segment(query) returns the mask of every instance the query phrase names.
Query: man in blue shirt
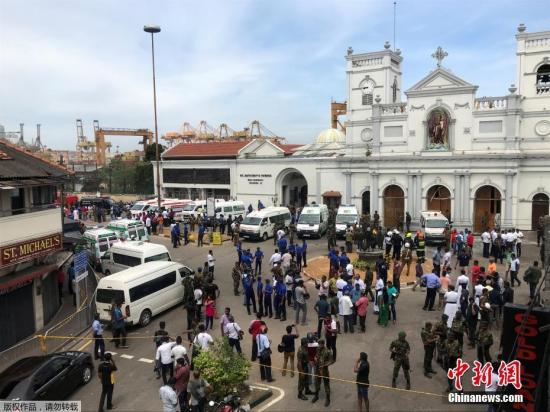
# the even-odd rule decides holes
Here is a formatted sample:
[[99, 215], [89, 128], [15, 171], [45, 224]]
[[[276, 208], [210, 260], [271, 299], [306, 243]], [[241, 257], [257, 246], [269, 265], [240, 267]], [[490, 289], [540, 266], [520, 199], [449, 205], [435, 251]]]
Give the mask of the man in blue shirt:
[[243, 251], [241, 257], [241, 262], [243, 266], [245, 266], [248, 271], [250, 271], [252, 266], [252, 259], [250, 254], [245, 251]]
[[347, 252], [342, 252], [342, 253], [339, 258], [339, 264], [341, 269], [345, 269], [348, 263], [349, 265], [350, 261], [350, 260], [346, 253]]
[[97, 361], [99, 358], [102, 362], [104, 360], [105, 348], [105, 344], [103, 338], [103, 326], [100, 321], [99, 315], [97, 312], [94, 316], [94, 320], [92, 324], [92, 330], [94, 341], [94, 357]]
[[262, 272], [261, 271], [262, 262], [264, 255], [263, 251], [258, 246], [254, 256], [255, 258], [255, 274], [257, 275]]
[[426, 282], [427, 292], [423, 309], [424, 310], [434, 311], [433, 307], [435, 302], [435, 298], [438, 290], [441, 285], [439, 278], [434, 272], [422, 275], [421, 282]]
[[281, 254], [282, 254], [286, 253], [287, 247], [287, 241], [284, 236], [282, 238], [278, 240], [277, 244]]
[[287, 292], [287, 288], [284, 282], [278, 281], [275, 286], [275, 295], [274, 302], [275, 318], [282, 321], [286, 321], [286, 312], [285, 297]]
[[115, 341], [115, 345], [118, 349], [119, 347], [123, 348], [129, 348], [126, 345], [126, 338], [127, 334], [125, 328], [125, 320], [126, 316], [123, 315], [122, 310], [122, 306], [123, 302], [118, 301], [115, 306], [113, 310], [113, 324], [114, 322], [113, 328], [114, 330], [113, 337]]
[[288, 251], [291, 255], [293, 259], [294, 258], [296, 253], [296, 248], [294, 243], [290, 243], [290, 245], [288, 247]]
[[205, 231], [205, 226], [202, 222], [199, 226], [198, 235], [197, 247], [202, 247], [203, 245], [203, 238]]
[[189, 242], [189, 225], [186, 221], [184, 224], [184, 245], [187, 245]]
[[254, 293], [253, 284], [254, 280], [252, 276], [246, 275], [243, 279], [243, 285], [245, 293], [245, 302], [247, 309], [248, 315], [251, 315], [250, 307], [250, 303], [252, 303], [254, 313], [257, 312], [255, 295]]
[[[263, 293], [264, 305], [264, 315], [268, 315], [270, 319], [271, 318], [273, 317], [273, 308], [272, 301], [273, 287], [271, 283], [269, 278], [265, 280], [265, 285]], [[261, 297], [258, 298], [261, 299]]]
[[303, 259], [303, 267], [307, 267], [307, 247], [308, 247], [307, 243], [305, 239], [303, 239], [302, 247], [303, 253], [302, 251]]
[[262, 281], [261, 275], [257, 277], [257, 279], [256, 290], [258, 298], [259, 310], [258, 314], [259, 312], [263, 317], [264, 315], [264, 308], [263, 301], [262, 296], [263, 298], [264, 285]]

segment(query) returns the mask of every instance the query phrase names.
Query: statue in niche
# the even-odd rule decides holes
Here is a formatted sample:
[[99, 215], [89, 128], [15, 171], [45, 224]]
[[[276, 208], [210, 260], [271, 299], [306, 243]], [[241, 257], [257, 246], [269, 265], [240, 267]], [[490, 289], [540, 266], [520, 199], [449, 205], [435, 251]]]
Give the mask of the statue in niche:
[[444, 110], [440, 109], [434, 109], [430, 114], [428, 121], [428, 149], [433, 150], [444, 150], [448, 149], [448, 136], [449, 118], [447, 114]]

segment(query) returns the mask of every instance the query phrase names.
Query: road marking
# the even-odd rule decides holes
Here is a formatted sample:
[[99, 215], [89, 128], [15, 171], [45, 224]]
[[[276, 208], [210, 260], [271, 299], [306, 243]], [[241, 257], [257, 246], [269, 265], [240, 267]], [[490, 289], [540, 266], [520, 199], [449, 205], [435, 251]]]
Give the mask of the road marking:
[[139, 359], [138, 360], [138, 361], [148, 363], [150, 364], [154, 362], [154, 360], [149, 359], [145, 358], [141, 358]]
[[122, 358], [128, 359], [132, 359], [135, 357], [132, 355], [123, 354], [119, 356]]
[[[266, 385], [262, 385], [264, 386], [275, 391], [279, 392], [279, 394], [277, 397], [261, 407], [261, 408], [257, 409], [257, 412], [262, 412], [266, 410], [277, 403], [278, 402], [284, 397], [285, 393], [283, 389], [274, 386]], [[259, 388], [257, 389], [262, 389], [261, 387], [253, 386]]]
[[[77, 349], [78, 351], [82, 351], [92, 343], [93, 341], [92, 339], [88, 339], [82, 346]], [[89, 337], [91, 334], [89, 331], [85, 336], [85, 337]]]

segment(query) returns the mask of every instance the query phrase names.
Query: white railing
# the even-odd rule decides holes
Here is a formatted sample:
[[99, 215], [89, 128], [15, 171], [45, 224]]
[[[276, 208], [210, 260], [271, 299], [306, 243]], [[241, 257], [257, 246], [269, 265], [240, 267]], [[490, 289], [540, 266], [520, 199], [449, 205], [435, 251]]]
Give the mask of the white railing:
[[371, 59], [353, 60], [352, 63], [352, 67], [370, 66], [381, 65], [382, 63], [382, 58], [369, 58]]
[[489, 110], [502, 110], [506, 109], [507, 105], [507, 97], [483, 97], [475, 99], [474, 104], [474, 110], [484, 111]]
[[531, 39], [525, 41], [526, 48], [543, 47], [550, 46], [550, 37], [543, 37], [545, 38]]
[[380, 105], [380, 114], [383, 116], [387, 116], [405, 114], [407, 105], [406, 103], [394, 103], [392, 104], [386, 104]]

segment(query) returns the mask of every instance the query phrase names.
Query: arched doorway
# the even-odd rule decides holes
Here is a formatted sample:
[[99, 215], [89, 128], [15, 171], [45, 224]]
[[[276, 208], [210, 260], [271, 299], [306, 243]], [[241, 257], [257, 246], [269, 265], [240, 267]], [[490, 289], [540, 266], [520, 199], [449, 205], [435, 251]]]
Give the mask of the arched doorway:
[[280, 193], [279, 200], [280, 198], [279, 204], [286, 206], [302, 207], [307, 204], [308, 194], [308, 185], [306, 180], [302, 173], [295, 169], [290, 169], [285, 172], [283, 172], [279, 175], [278, 182]]
[[367, 190], [362, 193], [362, 208], [361, 210], [363, 215], [371, 214], [370, 205], [370, 192], [371, 191]]
[[383, 195], [384, 207], [384, 223], [387, 228], [397, 228], [402, 226], [404, 218], [404, 202], [405, 198], [403, 189], [396, 185], [391, 185], [385, 188]]
[[493, 186], [485, 185], [477, 189], [474, 200], [474, 231], [479, 233], [487, 228], [491, 228], [495, 226], [500, 226], [501, 202], [501, 194], [499, 190]]
[[550, 204], [548, 195], [542, 193], [538, 193], [533, 197], [532, 206], [532, 230], [537, 230], [538, 226], [539, 217], [544, 216], [549, 214], [549, 208]]
[[447, 219], [451, 220], [451, 195], [449, 190], [445, 186], [439, 185], [435, 185], [430, 187], [427, 193], [427, 210], [438, 210], [442, 212], [447, 218]]

